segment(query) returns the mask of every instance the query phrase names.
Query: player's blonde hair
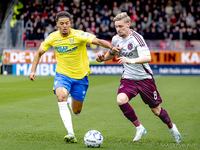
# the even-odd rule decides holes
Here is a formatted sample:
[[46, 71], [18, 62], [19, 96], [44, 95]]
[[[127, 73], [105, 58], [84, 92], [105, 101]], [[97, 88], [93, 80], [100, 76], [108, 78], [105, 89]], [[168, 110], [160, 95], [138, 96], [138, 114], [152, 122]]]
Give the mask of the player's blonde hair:
[[115, 17], [114, 17], [113, 21], [118, 21], [123, 19], [125, 23], [130, 23], [130, 18], [127, 14], [126, 12], [123, 12], [119, 14]]

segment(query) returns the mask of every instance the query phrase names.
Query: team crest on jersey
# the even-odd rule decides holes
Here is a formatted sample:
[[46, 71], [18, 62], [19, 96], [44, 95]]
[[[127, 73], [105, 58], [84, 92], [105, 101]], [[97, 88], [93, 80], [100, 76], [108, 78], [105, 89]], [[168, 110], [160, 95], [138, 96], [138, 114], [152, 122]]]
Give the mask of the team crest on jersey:
[[74, 38], [70, 38], [69, 41], [70, 44], [74, 44]]
[[133, 48], [133, 44], [131, 43], [129, 43], [127, 47], [129, 49], [127, 50], [132, 50]]

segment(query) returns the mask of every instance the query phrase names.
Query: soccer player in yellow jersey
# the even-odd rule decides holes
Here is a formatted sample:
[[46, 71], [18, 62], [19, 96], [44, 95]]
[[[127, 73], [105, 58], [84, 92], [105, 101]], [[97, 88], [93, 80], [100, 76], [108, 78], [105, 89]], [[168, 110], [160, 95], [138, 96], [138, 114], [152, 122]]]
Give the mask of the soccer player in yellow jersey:
[[[53, 90], [57, 97], [60, 114], [63, 122], [69, 134], [65, 136], [64, 139], [67, 142], [76, 143], [77, 141], [73, 129], [71, 115], [67, 105], [68, 103], [69, 105], [75, 115], [79, 115], [81, 113], [83, 102], [84, 101], [88, 86], [89, 85], [87, 76], [91, 73], [89, 66], [89, 61], [87, 55], [86, 43], [94, 44], [99, 45], [103, 47], [111, 49], [114, 52], [118, 52], [122, 47], [115, 47], [108, 42], [107, 41], [96, 38], [96, 36], [92, 34], [78, 30], [70, 28], [70, 13], [63, 11], [56, 15], [56, 22], [59, 30], [54, 32], [49, 35], [41, 45], [33, 59], [31, 74], [29, 75], [29, 79], [33, 81], [36, 76], [35, 71], [36, 73], [36, 68], [39, 62], [41, 57], [51, 46], [55, 49], [55, 53], [57, 58], [57, 64]], [[69, 93], [71, 94], [71, 100], [67, 98]]]

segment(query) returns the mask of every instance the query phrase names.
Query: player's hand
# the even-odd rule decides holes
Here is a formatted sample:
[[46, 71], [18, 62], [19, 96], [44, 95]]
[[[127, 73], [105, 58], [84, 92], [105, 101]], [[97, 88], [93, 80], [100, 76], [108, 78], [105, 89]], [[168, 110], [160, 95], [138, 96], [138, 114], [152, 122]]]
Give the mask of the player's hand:
[[32, 73], [28, 76], [30, 80], [34, 81], [34, 80], [36, 76], [36, 74], [34, 73]]
[[131, 62], [128, 58], [124, 57], [120, 57], [118, 58], [117, 59], [119, 64], [125, 64], [123, 63], [131, 64]]
[[113, 47], [111, 50], [114, 52], [118, 52], [124, 47]]
[[101, 62], [105, 60], [105, 58], [104, 54], [98, 54], [96, 57], [96, 61]]

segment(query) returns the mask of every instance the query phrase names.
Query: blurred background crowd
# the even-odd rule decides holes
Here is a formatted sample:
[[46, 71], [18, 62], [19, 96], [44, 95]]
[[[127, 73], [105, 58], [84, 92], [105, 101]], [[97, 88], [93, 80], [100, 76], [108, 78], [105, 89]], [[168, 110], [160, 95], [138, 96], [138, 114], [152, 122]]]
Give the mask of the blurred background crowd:
[[[109, 40], [111, 40], [116, 33], [113, 20], [114, 16], [121, 12], [127, 12], [131, 19], [131, 28], [141, 34], [145, 39], [156, 40], [168, 39], [177, 40], [177, 39], [184, 40], [200, 40], [200, 16], [200, 0], [136, 0], [134, 1], [128, 0], [121, 1], [101, 0], [41, 0], [23, 0], [17, 4], [19, 9], [18, 10], [20, 13], [13, 15], [13, 18], [17, 20], [24, 20], [24, 32], [23, 34], [24, 40], [42, 40], [46, 38], [49, 34], [57, 29], [55, 18], [56, 14], [61, 11], [68, 11], [71, 15], [71, 28], [77, 29], [89, 32], [95, 34], [99, 38]], [[20, 8], [20, 4], [24, 6]]]

